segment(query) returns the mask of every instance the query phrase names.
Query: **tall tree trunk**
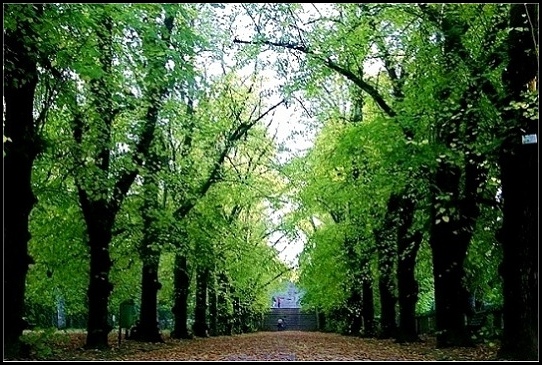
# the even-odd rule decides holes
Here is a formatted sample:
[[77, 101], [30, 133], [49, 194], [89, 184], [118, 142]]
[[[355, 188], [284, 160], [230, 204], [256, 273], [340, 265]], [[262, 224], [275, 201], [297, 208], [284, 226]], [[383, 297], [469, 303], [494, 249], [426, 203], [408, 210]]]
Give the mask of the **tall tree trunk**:
[[[479, 125], [477, 108], [473, 108], [468, 104], [475, 104], [481, 100], [480, 94], [487, 85], [473, 83], [464, 91], [459, 103], [450, 103], [452, 92], [449, 82], [442, 87], [438, 96], [443, 106], [447, 104], [454, 110], [456, 118], [450, 119], [449, 114], [444, 113], [439, 117], [436, 126], [436, 140], [442, 146], [450, 150], [460, 149], [464, 156], [464, 165], [460, 166], [447, 157], [441, 159], [431, 182], [431, 230], [429, 243], [432, 249], [435, 292], [437, 338], [437, 347], [469, 346], [473, 343], [465, 326], [465, 315], [467, 311], [468, 293], [462, 283], [464, 275], [463, 265], [479, 213], [477, 202], [480, 187], [486, 177], [485, 170], [482, 166], [485, 156], [475, 153], [474, 148]], [[454, 74], [456, 66], [465, 65], [472, 66], [471, 58], [462, 41], [462, 37], [468, 29], [469, 25], [457, 17], [457, 13], [444, 11], [441, 18], [433, 13], [430, 17], [440, 26], [444, 37], [443, 48], [445, 58], [444, 71]], [[482, 78], [482, 71], [474, 67], [471, 71], [471, 78]], [[431, 14], [426, 5], [419, 5], [427, 14]], [[460, 148], [456, 146], [460, 140]]]
[[396, 266], [395, 264], [397, 255], [396, 242], [396, 226], [395, 221], [399, 207], [400, 197], [393, 193], [389, 198], [387, 206], [387, 210], [382, 227], [374, 231], [378, 255], [379, 271], [379, 287], [381, 311], [380, 332], [379, 337], [384, 338], [388, 338], [395, 337], [397, 329], [396, 318], [396, 311], [395, 307], [397, 300], [395, 293], [395, 283], [393, 274]]
[[380, 329], [379, 336], [382, 339], [395, 337], [397, 328], [396, 321], [396, 311], [395, 306], [397, 301], [395, 295], [390, 287], [393, 285], [391, 273], [387, 273], [379, 278], [379, 287], [381, 311]]
[[372, 280], [370, 276], [366, 275], [363, 281], [362, 286], [362, 302], [363, 300], [362, 308], [363, 326], [362, 337], [374, 337], [375, 335], [374, 305], [374, 298], [373, 291]]
[[108, 300], [113, 287], [109, 280], [109, 275], [112, 263], [110, 259], [109, 246], [112, 236], [112, 228], [114, 220], [114, 216], [104, 201], [97, 201], [90, 205], [83, 205], [83, 213], [87, 222], [88, 242], [90, 249], [90, 280], [87, 292], [89, 309], [88, 317], [87, 330], [86, 348], [98, 349], [109, 347], [108, 339], [108, 335], [112, 328], [108, 320]]
[[159, 240], [159, 235], [156, 215], [160, 208], [158, 203], [159, 193], [159, 189], [158, 174], [161, 168], [160, 157], [152, 148], [148, 154], [147, 164], [146, 162], [147, 173], [144, 177], [144, 187], [142, 216], [143, 220], [143, 237], [140, 244], [139, 250], [139, 254], [143, 264], [141, 279], [141, 305], [139, 321], [131, 339], [146, 342], [163, 342], [160, 332], [157, 309], [158, 292], [161, 288], [161, 284], [159, 281], [158, 274], [161, 251], [161, 244]]
[[190, 278], [188, 270], [187, 260], [186, 256], [180, 253], [176, 253], [175, 257], [174, 274], [174, 305], [172, 311], [174, 315], [174, 329], [170, 336], [174, 338], [185, 339], [193, 338], [188, 329], [188, 298], [190, 286]]
[[350, 295], [347, 302], [347, 325], [345, 329], [347, 335], [359, 336], [361, 332], [362, 324], [362, 309], [361, 282], [356, 281], [352, 286], [350, 290]]
[[[525, 110], [509, 109], [504, 112], [505, 124], [510, 127], [510, 134], [503, 142], [500, 153], [500, 160], [503, 204], [503, 224], [498, 236], [503, 248], [503, 259], [500, 270], [503, 280], [503, 288], [504, 306], [503, 311], [504, 331], [499, 356], [506, 359], [523, 360], [538, 360], [538, 243], [538, 143], [522, 144], [522, 135], [534, 134], [538, 137], [538, 119], [532, 120], [525, 117]], [[538, 39], [533, 36], [538, 34], [538, 4], [512, 4], [510, 13], [509, 64], [503, 77], [509, 95], [508, 102], [523, 101], [522, 92], [538, 93]]]
[[212, 336], [219, 336], [218, 325], [218, 308], [217, 287], [216, 276], [213, 270], [209, 279], [208, 293], [209, 309], [209, 334]]
[[419, 339], [416, 329], [415, 311], [418, 298], [418, 284], [415, 278], [415, 271], [416, 257], [422, 241], [423, 235], [418, 231], [413, 234], [409, 234], [413, 222], [415, 209], [415, 201], [404, 195], [399, 199], [401, 199], [399, 211], [399, 223], [397, 229], [398, 262], [397, 275], [398, 291], [399, 313], [399, 325], [396, 339], [398, 343], [409, 342], [417, 342]]
[[[459, 186], [461, 171], [457, 166], [444, 162], [439, 165], [435, 179], [434, 190], [432, 194], [432, 222], [429, 243], [432, 249], [435, 292], [437, 347], [468, 346], [473, 345], [465, 327], [465, 304], [467, 300], [462, 282], [464, 275], [463, 266], [471, 236], [464, 233], [467, 228], [463, 226], [464, 221], [455, 214], [450, 214], [454, 208], [458, 207]], [[442, 209], [440, 214], [436, 208]], [[443, 195], [450, 198], [442, 199]]]
[[417, 333], [415, 316], [416, 312], [416, 304], [418, 300], [418, 284], [415, 278], [415, 269], [416, 257], [423, 237], [420, 231], [411, 236], [401, 231], [400, 225], [398, 237], [398, 268], [397, 272], [398, 278], [398, 298], [400, 310], [398, 334], [396, 338], [398, 343], [411, 342], [416, 342], [420, 340]]
[[360, 335], [362, 324], [362, 315], [361, 311], [362, 299], [362, 281], [361, 274], [363, 269], [364, 269], [360, 263], [361, 260], [356, 250], [356, 246], [360, 243], [358, 240], [348, 236], [344, 241], [344, 248], [349, 268], [350, 276], [346, 286], [345, 290], [349, 291], [349, 296], [347, 300], [345, 311], [346, 311], [346, 326], [344, 329], [344, 334], [357, 336]]
[[161, 336], [157, 316], [157, 299], [158, 291], [161, 287], [158, 277], [158, 273], [160, 254], [155, 252], [146, 254], [142, 270], [142, 281], [141, 304], [139, 320], [131, 339], [144, 342], [164, 342]]
[[[26, 276], [30, 264], [34, 263], [28, 252], [28, 243], [31, 237], [28, 226], [30, 212], [37, 201], [32, 191], [31, 176], [33, 163], [41, 148], [33, 116], [34, 95], [38, 79], [36, 62], [25, 42], [34, 34], [28, 17], [19, 20], [17, 30], [4, 30], [4, 65], [5, 135], [11, 140], [4, 144], [6, 155], [4, 159], [4, 196], [8, 198], [4, 202], [4, 280], [4, 347], [7, 355], [17, 355], [21, 347], [20, 338], [25, 325], [23, 320]], [[13, 4], [4, 7], [34, 7], [41, 9], [42, 5], [30, 5]]]
[[198, 337], [208, 337], [208, 333], [207, 312], [208, 308], [207, 303], [207, 292], [209, 276], [209, 269], [205, 268], [197, 268], [196, 273], [196, 299], [194, 317], [194, 323], [193, 327], [194, 335]]
[[218, 287], [217, 304], [218, 308], [217, 323], [219, 330], [219, 335], [232, 335], [232, 322], [233, 320], [232, 315], [233, 309], [232, 304], [229, 300], [229, 283], [227, 275], [222, 272], [218, 276]]

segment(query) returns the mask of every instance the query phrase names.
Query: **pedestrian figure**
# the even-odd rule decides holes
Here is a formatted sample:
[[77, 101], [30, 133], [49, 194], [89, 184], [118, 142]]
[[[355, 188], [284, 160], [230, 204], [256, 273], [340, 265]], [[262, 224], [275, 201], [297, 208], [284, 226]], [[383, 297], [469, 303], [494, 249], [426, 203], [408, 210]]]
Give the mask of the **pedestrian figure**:
[[279, 318], [277, 323], [277, 327], [278, 331], [281, 331], [285, 329], [285, 325], [283, 319], [281, 318]]
[[278, 297], [277, 298], [277, 307], [280, 308], [280, 303], [281, 303], [280, 299], [282, 298]]

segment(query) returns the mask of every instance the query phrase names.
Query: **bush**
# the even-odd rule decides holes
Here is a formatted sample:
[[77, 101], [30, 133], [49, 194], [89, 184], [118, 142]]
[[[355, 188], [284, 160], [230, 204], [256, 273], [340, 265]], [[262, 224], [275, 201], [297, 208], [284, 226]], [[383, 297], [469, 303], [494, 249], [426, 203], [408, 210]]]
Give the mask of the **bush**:
[[23, 334], [21, 341], [28, 347], [29, 351], [28, 356], [34, 359], [45, 359], [55, 355], [55, 348], [57, 348], [61, 345], [70, 343], [67, 334], [58, 332], [55, 328], [49, 328], [44, 330], [40, 330], [30, 331]]

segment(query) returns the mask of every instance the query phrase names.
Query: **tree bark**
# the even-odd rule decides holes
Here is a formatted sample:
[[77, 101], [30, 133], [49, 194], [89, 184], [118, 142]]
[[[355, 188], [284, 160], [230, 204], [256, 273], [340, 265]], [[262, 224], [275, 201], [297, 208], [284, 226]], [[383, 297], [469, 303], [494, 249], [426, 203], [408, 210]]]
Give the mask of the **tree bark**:
[[130, 339], [145, 342], [149, 342], [160, 343], [164, 342], [160, 333], [159, 324], [157, 318], [157, 299], [158, 291], [161, 287], [158, 277], [159, 259], [159, 254], [153, 253], [147, 255], [144, 261], [142, 272], [142, 281], [141, 304], [139, 322], [136, 326], [136, 329]]
[[[435, 293], [437, 344], [439, 348], [458, 346], [471, 346], [472, 342], [466, 329], [465, 322], [465, 304], [467, 300], [462, 282], [464, 274], [463, 265], [470, 239], [470, 235], [465, 233], [468, 228], [463, 226], [464, 221], [455, 215], [449, 214], [451, 207], [458, 207], [459, 183], [461, 173], [460, 168], [444, 162], [439, 165], [436, 175], [432, 200], [432, 221], [429, 244], [432, 250]], [[438, 213], [436, 206], [445, 207], [445, 213]], [[440, 198], [443, 196], [449, 197], [449, 200]]]
[[401, 198], [399, 212], [399, 222], [397, 230], [398, 262], [397, 274], [398, 290], [399, 314], [399, 325], [396, 338], [396, 342], [400, 343], [409, 342], [417, 342], [419, 339], [416, 329], [416, 322], [415, 318], [416, 310], [416, 305], [418, 298], [418, 284], [415, 277], [415, 270], [416, 258], [423, 236], [419, 230], [413, 234], [409, 233], [413, 222], [416, 202], [407, 196], [403, 195]]
[[198, 268], [196, 271], [196, 299], [194, 317], [194, 323], [193, 327], [194, 335], [198, 337], [209, 337], [208, 331], [207, 314], [208, 307], [207, 304], [207, 292], [209, 276], [209, 270], [206, 268]]
[[171, 335], [172, 338], [187, 339], [193, 338], [188, 328], [188, 299], [190, 284], [190, 278], [188, 270], [187, 259], [185, 255], [178, 253], [175, 255], [174, 276], [174, 305], [172, 311], [174, 315], [174, 329]]
[[218, 308], [217, 321], [217, 325], [219, 329], [219, 335], [232, 335], [232, 323], [233, 319], [232, 316], [233, 308], [231, 303], [229, 300], [229, 283], [228, 278], [226, 274], [222, 272], [218, 276], [218, 285], [217, 304]]
[[357, 280], [354, 285], [351, 287], [346, 309], [347, 317], [346, 335], [358, 336], [361, 334], [362, 322], [362, 302], [361, 289], [362, 291], [361, 281], [359, 286]]
[[363, 301], [362, 308], [363, 326], [362, 337], [374, 337], [375, 335], [374, 305], [374, 297], [373, 292], [372, 281], [370, 277], [366, 275], [362, 285], [362, 299]]
[[[503, 206], [503, 224], [497, 236], [503, 247], [503, 259], [500, 270], [503, 280], [503, 289], [504, 303], [503, 312], [504, 330], [499, 356], [506, 359], [523, 360], [538, 360], [538, 224], [538, 144], [521, 144], [522, 135], [534, 134], [538, 137], [538, 119], [532, 120], [525, 117], [523, 110], [505, 108], [504, 119], [506, 125], [511, 126], [509, 135], [501, 145], [500, 160]], [[538, 93], [538, 43], [532, 35], [538, 34], [538, 4], [512, 4], [510, 14], [509, 53], [510, 61], [503, 78], [509, 94], [507, 102], [522, 101], [522, 92]]]
[[399, 228], [398, 239], [398, 269], [397, 273], [398, 277], [398, 300], [400, 309], [399, 318], [399, 324], [396, 342], [400, 343], [421, 341], [417, 334], [415, 317], [416, 311], [416, 305], [418, 298], [419, 287], [415, 277], [415, 266], [417, 253], [421, 244], [422, 238], [422, 234], [418, 230], [413, 236], [401, 232], [402, 224]]
[[140, 244], [139, 251], [139, 255], [143, 263], [141, 279], [141, 305], [139, 321], [130, 339], [146, 342], [152, 342], [159, 343], [163, 342], [157, 317], [158, 313], [157, 309], [158, 292], [161, 287], [158, 276], [159, 265], [161, 253], [161, 243], [159, 240], [158, 224], [156, 216], [160, 209], [158, 201], [159, 195], [159, 189], [158, 174], [161, 168], [160, 157], [153, 150], [149, 150], [148, 157], [146, 165], [148, 174], [144, 176], [144, 187], [142, 216], [143, 220], [143, 237]]
[[213, 271], [210, 277], [208, 289], [209, 314], [209, 336], [219, 336], [218, 325], [218, 305], [216, 276]]
[[87, 330], [86, 348], [95, 349], [104, 349], [109, 347], [108, 339], [108, 335], [112, 328], [108, 320], [108, 300], [113, 287], [109, 280], [109, 275], [112, 263], [110, 259], [109, 246], [112, 236], [112, 227], [114, 219], [114, 215], [104, 201], [98, 201], [89, 206], [84, 204], [83, 212], [87, 224], [88, 242], [90, 249], [90, 279], [87, 292], [89, 309], [88, 317]]
[[395, 307], [397, 300], [395, 293], [395, 283], [393, 276], [396, 267], [395, 262], [397, 256], [396, 239], [397, 235], [395, 221], [399, 207], [400, 198], [396, 194], [392, 194], [389, 198], [387, 206], [387, 210], [382, 227], [374, 231], [378, 255], [379, 271], [379, 287], [381, 311], [380, 329], [379, 338], [390, 338], [395, 337], [397, 329], [396, 318], [396, 311]]
[[[34, 95], [38, 79], [36, 61], [24, 40], [34, 35], [28, 18], [19, 21], [17, 30], [4, 30], [4, 65], [5, 135], [11, 140], [4, 144], [6, 154], [4, 158], [4, 194], [7, 198], [4, 202], [4, 278], [4, 341], [6, 355], [19, 354], [21, 347], [20, 337], [25, 325], [23, 318], [24, 314], [25, 282], [29, 266], [34, 262], [28, 253], [28, 243], [31, 237], [28, 226], [30, 213], [37, 201], [32, 190], [31, 178], [33, 163], [41, 149], [33, 114]], [[37, 7], [39, 12], [43, 5], [15, 5], [5, 5], [5, 10], [12, 6]]]

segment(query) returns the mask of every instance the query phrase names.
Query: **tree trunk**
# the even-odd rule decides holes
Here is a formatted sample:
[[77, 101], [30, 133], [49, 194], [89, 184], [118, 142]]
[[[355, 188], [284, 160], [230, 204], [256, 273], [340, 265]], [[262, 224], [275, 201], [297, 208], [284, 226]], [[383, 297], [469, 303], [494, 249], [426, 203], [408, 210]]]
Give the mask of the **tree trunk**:
[[208, 290], [209, 312], [209, 334], [212, 336], [219, 336], [218, 327], [218, 308], [216, 276], [215, 276], [214, 271], [211, 275]]
[[114, 220], [114, 216], [110, 211], [104, 201], [96, 201], [89, 205], [83, 205], [83, 212], [86, 221], [89, 240], [90, 254], [90, 280], [87, 293], [88, 297], [89, 308], [87, 330], [86, 348], [93, 349], [104, 349], [109, 347], [108, 339], [108, 335], [112, 328], [108, 321], [108, 300], [113, 287], [109, 280], [109, 275], [112, 263], [110, 259], [109, 246], [112, 236], [112, 228]]
[[159, 240], [159, 235], [156, 215], [160, 208], [158, 201], [159, 193], [159, 187], [158, 176], [161, 166], [161, 159], [153, 149], [149, 149], [146, 166], [148, 172], [144, 177], [143, 188], [144, 186], [142, 215], [143, 221], [143, 237], [140, 244], [139, 251], [140, 257], [143, 263], [141, 281], [141, 305], [139, 321], [130, 339], [146, 342], [163, 342], [160, 332], [159, 323], [157, 318], [158, 314], [157, 301], [158, 292], [161, 287], [158, 276], [158, 272], [161, 252], [161, 243]]
[[435, 293], [437, 344], [438, 348], [457, 346], [470, 346], [472, 343], [466, 329], [465, 322], [465, 291], [462, 284], [464, 274], [463, 265], [467, 252], [470, 237], [463, 233], [466, 227], [462, 227], [462, 221], [454, 215], [439, 215], [435, 206], [441, 203], [445, 208], [445, 212], [450, 212], [449, 207], [458, 205], [439, 198], [437, 191], [453, 198], [458, 196], [459, 182], [460, 173], [459, 168], [450, 165], [440, 164], [437, 172], [435, 186], [436, 191], [433, 192], [432, 209], [431, 215], [432, 219], [431, 233], [429, 243], [432, 250]]
[[219, 335], [232, 335], [232, 321], [233, 319], [231, 314], [233, 310], [231, 303], [228, 299], [229, 297], [229, 284], [227, 275], [224, 273], [220, 273], [218, 277], [218, 287], [217, 304], [218, 308], [217, 321], [217, 325], [219, 329]]
[[363, 299], [362, 310], [363, 324], [363, 328], [362, 337], [374, 337], [375, 333], [374, 307], [374, 297], [373, 292], [372, 281], [370, 277], [366, 277], [363, 281], [362, 288], [363, 292], [362, 301]]
[[379, 283], [379, 287], [381, 310], [381, 319], [380, 324], [381, 324], [379, 336], [382, 339], [395, 337], [397, 328], [396, 321], [396, 312], [395, 307], [397, 299], [390, 287], [392, 284], [391, 273], [380, 276]]
[[188, 320], [188, 299], [190, 284], [190, 277], [188, 272], [187, 257], [177, 252], [175, 256], [174, 275], [174, 305], [172, 311], [174, 315], [174, 329], [171, 335], [172, 338], [185, 339], [190, 339], [192, 336], [189, 331], [187, 322]]
[[356, 281], [353, 286], [350, 290], [350, 295], [346, 309], [347, 313], [347, 320], [346, 335], [360, 336], [362, 325], [362, 310], [361, 281], [359, 286], [357, 285], [358, 281]]
[[415, 316], [416, 312], [416, 304], [418, 300], [418, 284], [415, 278], [415, 268], [416, 258], [423, 236], [419, 231], [412, 236], [406, 234], [401, 230], [406, 227], [400, 226], [398, 237], [398, 252], [399, 256], [398, 261], [398, 298], [400, 311], [399, 318], [399, 327], [396, 342], [400, 343], [409, 342], [416, 342], [420, 340], [417, 333]]
[[[521, 144], [522, 135], [534, 134], [538, 137], [538, 119], [532, 121], [524, 116], [524, 110], [509, 109], [504, 111], [504, 120], [507, 126], [511, 126], [511, 135], [503, 142], [500, 153], [500, 160], [503, 204], [503, 224], [498, 236], [503, 248], [503, 261], [500, 269], [503, 280], [503, 290], [504, 304], [503, 311], [504, 331], [499, 356], [506, 359], [521, 360], [538, 360], [538, 208], [538, 144]], [[534, 4], [511, 4], [509, 50], [510, 63], [503, 77], [509, 93], [508, 102], [522, 102], [522, 91], [538, 93], [538, 69], [538, 45], [532, 35], [538, 33], [538, 5]]]
[[[30, 213], [37, 201], [32, 191], [31, 178], [32, 168], [35, 158], [41, 150], [33, 116], [33, 107], [35, 90], [38, 80], [36, 63], [23, 41], [33, 34], [28, 19], [20, 19], [17, 30], [4, 32], [4, 65], [5, 69], [4, 88], [5, 112], [5, 136], [11, 139], [4, 144], [6, 154], [4, 158], [4, 196], [8, 198], [4, 200], [4, 276], [4, 347], [7, 355], [17, 355], [22, 347], [19, 338], [22, 334], [25, 324], [23, 320], [26, 276], [30, 264], [34, 263], [28, 252], [28, 243], [31, 237], [28, 227]], [[16, 4], [7, 6], [23, 6]], [[31, 4], [26, 6], [37, 6]]]
[[409, 232], [412, 226], [415, 209], [415, 201], [403, 195], [401, 199], [399, 211], [399, 220], [397, 235], [398, 257], [397, 279], [398, 285], [399, 319], [399, 325], [396, 342], [400, 343], [409, 342], [417, 342], [419, 339], [416, 329], [416, 322], [415, 318], [416, 310], [416, 305], [418, 298], [418, 284], [415, 277], [415, 271], [416, 257], [423, 237], [422, 233], [418, 231], [412, 235]]
[[145, 259], [142, 270], [142, 283], [141, 304], [139, 320], [133, 335], [129, 339], [145, 342], [149, 342], [160, 343], [164, 342], [161, 336], [157, 316], [157, 299], [158, 291], [161, 287], [158, 277], [159, 259], [159, 253], [148, 253]]
[[196, 297], [194, 323], [193, 327], [194, 335], [198, 337], [208, 337], [207, 309], [207, 290], [209, 278], [209, 270], [206, 268], [198, 268], [196, 272]]

